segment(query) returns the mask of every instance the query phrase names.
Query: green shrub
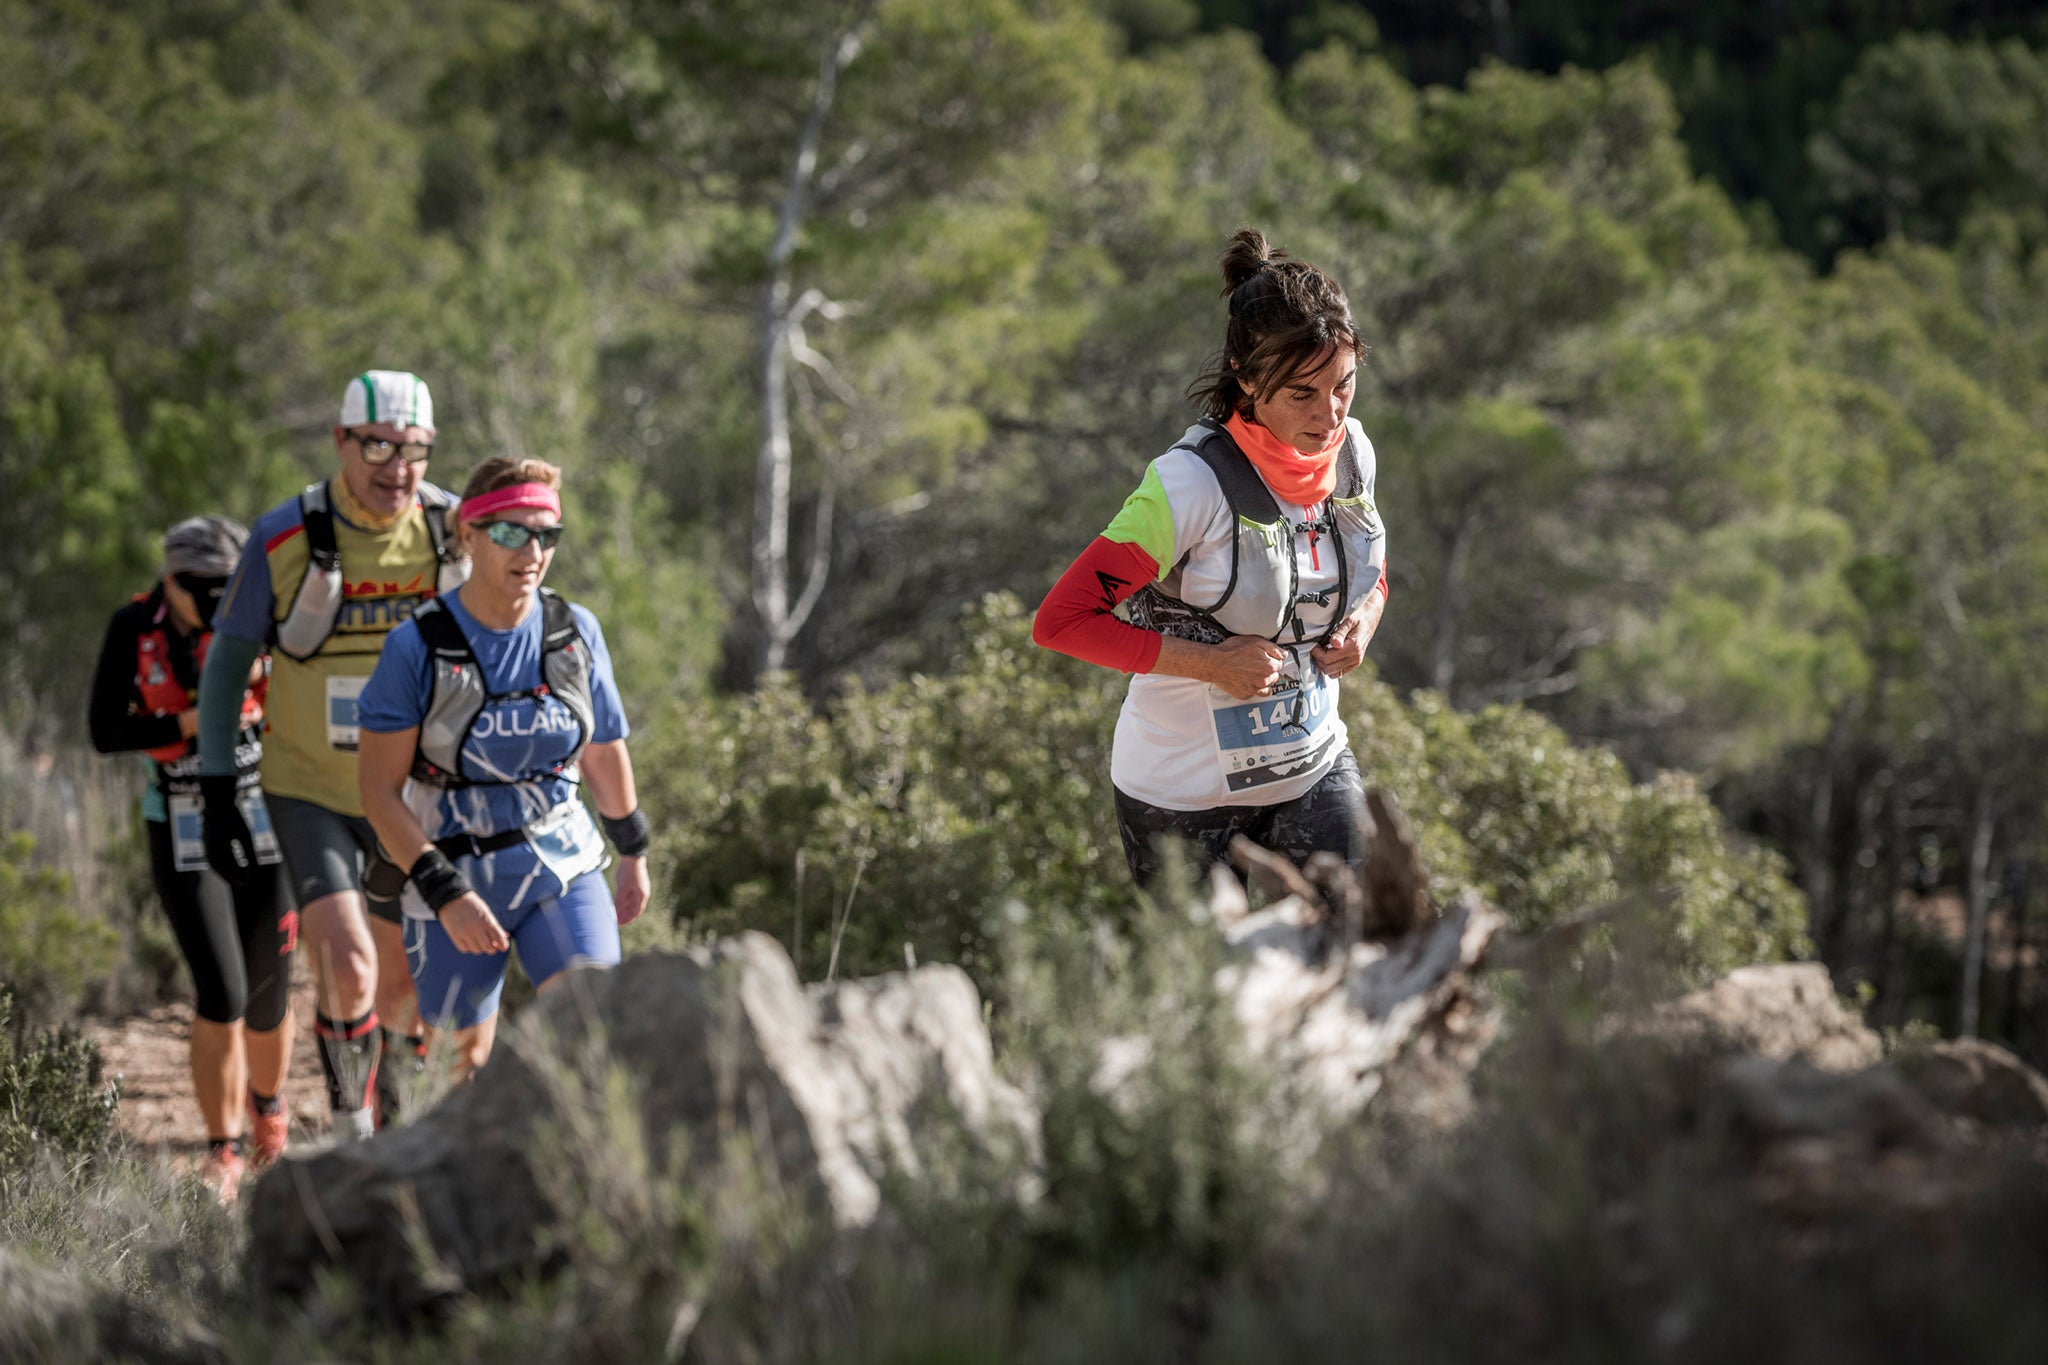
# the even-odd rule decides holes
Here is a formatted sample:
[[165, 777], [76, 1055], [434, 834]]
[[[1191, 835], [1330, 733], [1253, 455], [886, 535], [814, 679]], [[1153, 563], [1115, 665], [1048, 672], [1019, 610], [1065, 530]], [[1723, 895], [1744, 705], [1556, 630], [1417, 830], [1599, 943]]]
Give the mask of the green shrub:
[[68, 1026], [57, 1033], [33, 1032], [18, 1014], [13, 992], [0, 985], [0, 1176], [11, 1174], [45, 1154], [66, 1160], [96, 1155], [106, 1150], [113, 1140], [118, 1087], [102, 1084], [102, 1061], [96, 1045]]
[[1657, 931], [1650, 945], [1684, 983], [1701, 984], [1744, 964], [1795, 957], [1806, 951], [1804, 901], [1781, 858], [1766, 850], [1739, 847], [1731, 840], [1715, 808], [1686, 776], [1669, 773], [1639, 785], [1610, 752], [1576, 746], [1559, 727], [1522, 707], [1496, 706], [1471, 714], [1457, 712], [1438, 694], [1423, 692], [1404, 705], [1379, 681], [1357, 674], [1347, 679], [1340, 703], [1363, 771], [1399, 798], [1414, 824], [1441, 899], [1466, 885], [1477, 889], [1507, 913], [1518, 930], [1536, 930], [1625, 895], [1648, 895]]
[[986, 986], [996, 978], [996, 910], [1012, 896], [1034, 906], [1057, 906], [1073, 925], [1090, 913], [1126, 914], [1136, 902], [1110, 817], [1107, 781], [1109, 734], [1120, 678], [1035, 649], [1015, 600], [992, 597], [972, 621], [957, 671], [941, 677], [914, 677], [875, 692], [856, 686], [819, 717], [787, 679], [772, 679], [750, 695], [677, 706], [636, 759], [642, 798], [657, 827], [658, 894], [701, 935], [762, 928], [789, 945], [807, 979], [825, 976], [840, 918], [838, 972], [859, 975], [902, 965], [906, 944], [919, 960], [957, 961]]
[[68, 875], [36, 863], [34, 836], [17, 830], [0, 839], [0, 981], [12, 986], [17, 1007], [36, 1019], [67, 1015], [111, 971], [121, 955], [121, 936], [104, 922], [83, 917], [76, 907]]
[[[752, 695], [677, 705], [636, 756], [643, 800], [657, 827], [658, 894], [696, 936], [759, 928], [789, 943], [806, 978], [824, 976], [838, 935], [838, 971], [863, 974], [900, 965], [906, 955], [961, 963], [987, 992], [1002, 989], [997, 914], [1013, 898], [1071, 933], [1098, 917], [1125, 920], [1140, 902], [1127, 875], [1112, 813], [1108, 758], [1123, 677], [1033, 647], [1026, 615], [1014, 598], [992, 596], [971, 616], [955, 669], [872, 691], [856, 686], [817, 715], [788, 680], [773, 680]], [[1686, 981], [1706, 980], [1743, 963], [1785, 957], [1802, 949], [1803, 904], [1777, 858], [1732, 847], [1711, 804], [1680, 778], [1636, 784], [1610, 753], [1575, 747], [1557, 727], [1520, 707], [1495, 707], [1468, 717], [1427, 692], [1405, 703], [1365, 670], [1345, 680], [1342, 708], [1367, 781], [1390, 789], [1410, 812], [1441, 896], [1472, 885], [1499, 904], [1521, 929], [1536, 929], [1625, 894], [1658, 890], [1659, 950]]]

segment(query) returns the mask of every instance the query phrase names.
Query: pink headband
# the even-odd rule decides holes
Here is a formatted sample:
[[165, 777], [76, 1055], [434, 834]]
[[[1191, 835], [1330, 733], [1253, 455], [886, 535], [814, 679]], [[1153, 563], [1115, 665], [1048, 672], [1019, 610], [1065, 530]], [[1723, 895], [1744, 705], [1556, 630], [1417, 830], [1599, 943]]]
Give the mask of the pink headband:
[[557, 491], [545, 484], [525, 483], [499, 489], [468, 499], [459, 506], [459, 520], [466, 523], [479, 520], [491, 514], [511, 509], [532, 508], [552, 512], [559, 521], [562, 506]]

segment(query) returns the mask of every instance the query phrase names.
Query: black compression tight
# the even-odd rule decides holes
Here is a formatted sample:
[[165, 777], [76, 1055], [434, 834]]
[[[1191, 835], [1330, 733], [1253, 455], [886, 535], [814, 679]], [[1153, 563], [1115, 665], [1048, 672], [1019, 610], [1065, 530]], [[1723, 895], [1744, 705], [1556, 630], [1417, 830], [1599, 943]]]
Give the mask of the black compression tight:
[[1115, 790], [1116, 815], [1128, 863], [1139, 886], [1149, 886], [1161, 870], [1161, 842], [1175, 838], [1187, 844], [1198, 862], [1228, 864], [1228, 846], [1238, 833], [1302, 866], [1315, 851], [1337, 852], [1356, 871], [1363, 871], [1366, 851], [1360, 832], [1365, 809], [1362, 777], [1354, 756], [1345, 749], [1315, 786], [1295, 799], [1269, 806], [1223, 807], [1186, 813], [1153, 806]]
[[296, 914], [275, 868], [263, 868], [242, 888], [232, 889], [213, 873], [176, 871], [169, 823], [151, 820], [144, 822], [148, 832], [153, 877], [160, 900], [193, 978], [197, 1017], [220, 1025], [243, 1020], [251, 1031], [267, 1032], [280, 1026], [289, 1002], [290, 954], [295, 936]]

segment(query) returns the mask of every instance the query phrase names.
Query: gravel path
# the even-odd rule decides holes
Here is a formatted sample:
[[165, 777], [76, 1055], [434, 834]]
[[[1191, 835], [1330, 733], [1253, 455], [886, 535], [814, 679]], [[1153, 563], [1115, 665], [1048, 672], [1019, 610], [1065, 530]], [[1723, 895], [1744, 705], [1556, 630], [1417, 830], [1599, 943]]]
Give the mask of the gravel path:
[[[107, 1077], [121, 1077], [120, 1129], [143, 1145], [155, 1148], [179, 1164], [196, 1163], [205, 1153], [207, 1135], [192, 1096], [187, 1045], [192, 1005], [179, 1001], [127, 1019], [89, 1021], [85, 1028], [101, 1049]], [[303, 955], [295, 955], [292, 1000], [297, 1026], [286, 1091], [294, 1142], [308, 1140], [326, 1128], [327, 1102], [311, 1027], [315, 995]]]

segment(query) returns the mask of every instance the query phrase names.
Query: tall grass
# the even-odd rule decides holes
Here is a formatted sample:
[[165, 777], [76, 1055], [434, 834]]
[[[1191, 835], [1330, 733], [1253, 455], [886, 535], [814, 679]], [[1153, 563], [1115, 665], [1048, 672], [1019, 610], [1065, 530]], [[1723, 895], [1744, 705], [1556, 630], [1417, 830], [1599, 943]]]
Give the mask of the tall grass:
[[[549, 1108], [534, 1153], [563, 1214], [529, 1277], [397, 1329], [359, 1311], [340, 1282], [300, 1306], [255, 1302], [244, 1285], [240, 1227], [192, 1189], [128, 1155], [10, 1174], [0, 1238], [42, 1260], [72, 1263], [171, 1319], [207, 1321], [226, 1361], [291, 1359], [785, 1362], [1266, 1361], [1274, 1359], [2032, 1361], [2048, 1336], [2048, 1168], [2020, 1152], [1976, 1191], [1949, 1185], [1935, 1231], [1854, 1207], [1788, 1220], [1753, 1193], [1753, 1138], [1653, 1052], [1604, 1044], [1596, 1024], [1606, 1003], [1635, 989], [1555, 975], [1524, 982], [1514, 1026], [1480, 1067], [1473, 1113], [1451, 1131], [1372, 1114], [1337, 1133], [1304, 1169], [1271, 1138], [1287, 1089], [1246, 1057], [1209, 982], [1220, 955], [1212, 931], [1167, 905], [1114, 932], [1060, 935], [1029, 915], [1013, 916], [1001, 1063], [1045, 1115], [1042, 1150], [994, 1152], [941, 1123], [926, 1134], [920, 1175], [891, 1181], [886, 1217], [865, 1235], [836, 1235], [737, 1140], [703, 1163], [678, 1133], [648, 1133], [637, 1081], [586, 1042], [510, 1041], [543, 1078]], [[1132, 1039], [1137, 1060], [1113, 1095], [1098, 1092], [1102, 1039]]]
[[0, 981], [13, 986], [23, 1009], [36, 1020], [60, 1021], [83, 1009], [119, 1014], [153, 1002], [181, 988], [184, 978], [175, 943], [157, 906], [138, 814], [144, 769], [133, 757], [106, 758], [77, 749], [30, 750], [15, 732], [0, 725]]

